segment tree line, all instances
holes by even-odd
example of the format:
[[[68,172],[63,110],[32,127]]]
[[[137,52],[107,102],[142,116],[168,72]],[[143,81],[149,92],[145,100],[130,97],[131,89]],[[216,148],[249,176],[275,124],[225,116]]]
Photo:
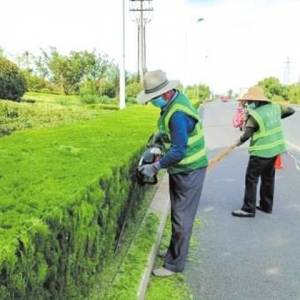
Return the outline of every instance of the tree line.
[[[40,55],[35,55],[27,51],[10,59],[19,68],[26,83],[27,91],[43,92],[48,93],[62,93],[66,95],[75,94],[80,95],[85,103],[90,103],[105,102],[105,100],[119,97],[119,66],[111,59],[106,54],[102,55],[93,50],[92,52],[86,51],[72,51],[67,55],[62,55],[55,47],[51,47],[48,51],[40,49]],[[142,88],[142,86],[139,82],[137,74],[126,72],[125,76],[127,89],[126,92],[127,100],[131,101]],[[5,58],[9,61],[8,55],[6,55],[4,49],[0,47],[0,57]]]
[[[67,55],[63,55],[54,47],[50,47],[48,51],[40,49],[40,55],[35,55],[27,51],[19,55],[14,57],[13,60],[21,71],[26,83],[27,91],[34,91],[52,93],[64,93],[65,95],[76,94],[80,96],[84,103],[106,103],[119,97],[119,66],[105,54],[97,53],[95,49],[91,52],[87,51],[72,51]],[[266,95],[272,100],[290,101],[292,103],[300,103],[300,83],[288,85],[284,85],[275,77],[268,77],[256,83],[263,87]],[[189,98],[197,99],[201,101],[218,98],[221,95],[212,95],[210,88],[204,84],[194,84],[186,87],[185,91]],[[125,76],[126,86],[126,102],[135,102],[136,96],[142,89],[138,74],[126,72]],[[230,99],[237,98],[238,94],[234,94],[233,90],[229,89],[227,95]],[[7,57],[3,48],[0,46],[0,57]],[[179,89],[184,89],[180,85]]]

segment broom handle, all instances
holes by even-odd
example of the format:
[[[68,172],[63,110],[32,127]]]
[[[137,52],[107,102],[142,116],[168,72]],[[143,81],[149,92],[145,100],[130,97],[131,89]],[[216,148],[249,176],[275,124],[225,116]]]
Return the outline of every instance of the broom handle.
[[[237,142],[236,142],[229,147],[220,152],[217,156],[210,160],[207,169],[208,171],[212,169],[216,164],[231,152],[232,152],[235,147],[237,146]]]

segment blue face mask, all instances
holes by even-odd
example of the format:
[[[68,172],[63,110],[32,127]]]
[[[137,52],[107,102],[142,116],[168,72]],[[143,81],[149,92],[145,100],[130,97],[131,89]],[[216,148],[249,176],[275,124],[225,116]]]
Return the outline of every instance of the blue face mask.
[[[256,107],[255,103],[252,103],[248,105],[249,108],[253,109],[257,108]]]
[[[166,106],[167,102],[168,101],[164,100],[161,96],[152,100],[151,101],[152,104],[157,107],[162,108]]]

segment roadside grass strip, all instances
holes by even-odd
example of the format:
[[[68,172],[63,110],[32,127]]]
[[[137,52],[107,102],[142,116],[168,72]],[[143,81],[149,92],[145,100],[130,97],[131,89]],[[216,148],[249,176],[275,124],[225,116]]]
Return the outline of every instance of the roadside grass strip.
[[[99,297],[99,294],[94,295],[89,297],[90,300],[102,299],[109,300],[119,300],[128,299],[133,300],[138,299],[138,291],[144,270],[147,266],[149,254],[155,242],[156,235],[159,218],[153,213],[147,214],[141,225],[134,240],[122,262],[115,277],[109,286],[106,286],[105,290],[105,294]]]
[[[194,299],[190,289],[187,282],[185,272],[179,273],[169,277],[163,278],[151,276],[148,287],[145,300],[163,300],[167,299],[178,300],[190,300]],[[159,251],[165,251],[168,247],[171,234],[171,223],[170,216],[169,214],[166,222],[166,226],[162,238]],[[156,257],[155,267],[161,267],[163,264],[163,259]],[[192,237],[190,243],[190,251],[197,246],[197,241]],[[196,218],[194,224],[194,228],[198,228],[200,224],[199,218]],[[191,260],[194,258],[189,255],[188,259]]]

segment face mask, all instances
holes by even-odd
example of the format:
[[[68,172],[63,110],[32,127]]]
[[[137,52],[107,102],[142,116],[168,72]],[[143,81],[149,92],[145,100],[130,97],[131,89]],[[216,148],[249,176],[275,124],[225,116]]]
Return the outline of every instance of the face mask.
[[[164,100],[161,96],[152,100],[151,101],[152,104],[157,107],[162,108],[165,106],[166,106],[167,102],[168,101]]]
[[[252,109],[255,109],[256,106],[255,103],[250,103],[252,104],[248,104],[248,107]]]

